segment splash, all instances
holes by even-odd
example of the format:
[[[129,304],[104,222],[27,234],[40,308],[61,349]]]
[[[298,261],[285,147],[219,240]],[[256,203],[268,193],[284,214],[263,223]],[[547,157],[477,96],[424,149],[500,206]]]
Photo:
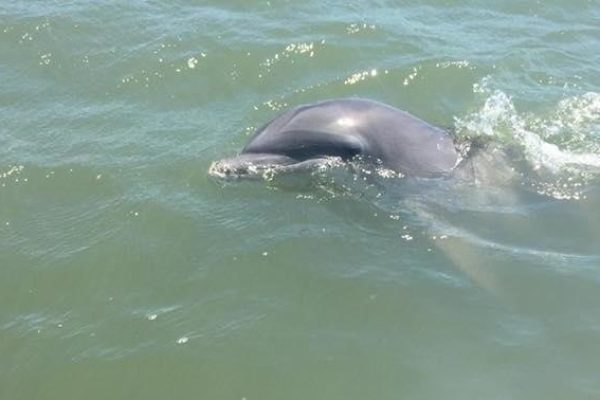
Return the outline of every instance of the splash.
[[[530,170],[523,184],[532,187],[539,193],[559,199],[576,199],[583,198],[583,190],[586,183],[597,178],[600,174],[600,94],[591,92],[578,96],[564,99],[545,116],[538,116],[518,111],[511,97],[502,91],[489,89],[489,81],[484,79],[481,83],[474,85],[474,92],[484,95],[483,104],[479,110],[464,117],[454,119],[458,138],[487,138],[506,146],[518,148],[526,161]]]
[[[600,93],[589,92],[579,96],[565,99],[560,102],[553,118],[538,121],[538,128],[545,133],[545,138],[551,141],[555,141],[575,150],[592,151],[595,153],[600,153]]]

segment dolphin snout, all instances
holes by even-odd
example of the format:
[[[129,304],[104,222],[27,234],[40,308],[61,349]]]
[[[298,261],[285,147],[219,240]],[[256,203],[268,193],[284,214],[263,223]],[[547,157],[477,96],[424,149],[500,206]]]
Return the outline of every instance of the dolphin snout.
[[[260,176],[269,170],[297,163],[297,161],[289,157],[275,154],[251,153],[243,153],[233,157],[220,160],[213,162],[209,168],[209,175],[219,178],[243,178],[255,176]]]
[[[240,163],[234,162],[234,158],[230,159],[224,159],[213,162],[210,166],[208,171],[209,175],[219,178],[233,178],[242,176],[248,174],[248,166]]]

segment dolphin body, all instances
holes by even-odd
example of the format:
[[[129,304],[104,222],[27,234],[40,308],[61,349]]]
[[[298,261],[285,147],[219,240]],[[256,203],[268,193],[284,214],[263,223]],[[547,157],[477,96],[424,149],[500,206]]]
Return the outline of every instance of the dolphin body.
[[[365,162],[371,162],[405,176],[430,178],[443,176],[452,172],[458,163],[459,154],[450,135],[445,131],[426,122],[404,111],[377,101],[358,98],[348,98],[330,100],[299,106],[284,112],[259,129],[236,157],[214,161],[209,170],[210,175],[222,177],[246,177],[267,170],[278,172],[290,172],[309,169],[329,163],[333,160],[348,160],[359,158]]]

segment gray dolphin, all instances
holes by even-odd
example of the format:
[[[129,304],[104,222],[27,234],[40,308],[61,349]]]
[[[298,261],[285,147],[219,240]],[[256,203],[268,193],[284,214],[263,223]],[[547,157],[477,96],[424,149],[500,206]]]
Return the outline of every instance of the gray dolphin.
[[[380,102],[358,98],[329,100],[300,106],[284,112],[260,128],[236,157],[216,161],[210,166],[209,174],[221,177],[241,177],[266,170],[287,172],[310,168],[330,162],[334,159],[348,160],[358,157],[367,162],[373,162],[405,176],[424,177],[434,177],[443,176],[454,169],[460,158],[451,136],[442,129],[433,126],[406,112]]]

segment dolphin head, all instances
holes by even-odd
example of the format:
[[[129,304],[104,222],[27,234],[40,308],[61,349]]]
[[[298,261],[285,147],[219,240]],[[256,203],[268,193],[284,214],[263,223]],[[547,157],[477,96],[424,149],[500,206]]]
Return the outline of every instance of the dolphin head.
[[[214,177],[221,178],[250,178],[255,177],[259,178],[264,176],[264,174],[277,168],[297,163],[297,160],[283,155],[271,154],[244,153],[233,157],[219,160],[212,163],[209,169],[209,174]]]
[[[342,164],[342,158],[329,156],[323,157],[319,157],[303,160],[299,160],[284,155],[264,153],[243,153],[236,156],[219,160],[212,163],[208,172],[210,176],[221,179],[250,179],[254,178],[259,179],[269,178],[276,174],[283,173],[312,172],[321,168],[327,168]]]

